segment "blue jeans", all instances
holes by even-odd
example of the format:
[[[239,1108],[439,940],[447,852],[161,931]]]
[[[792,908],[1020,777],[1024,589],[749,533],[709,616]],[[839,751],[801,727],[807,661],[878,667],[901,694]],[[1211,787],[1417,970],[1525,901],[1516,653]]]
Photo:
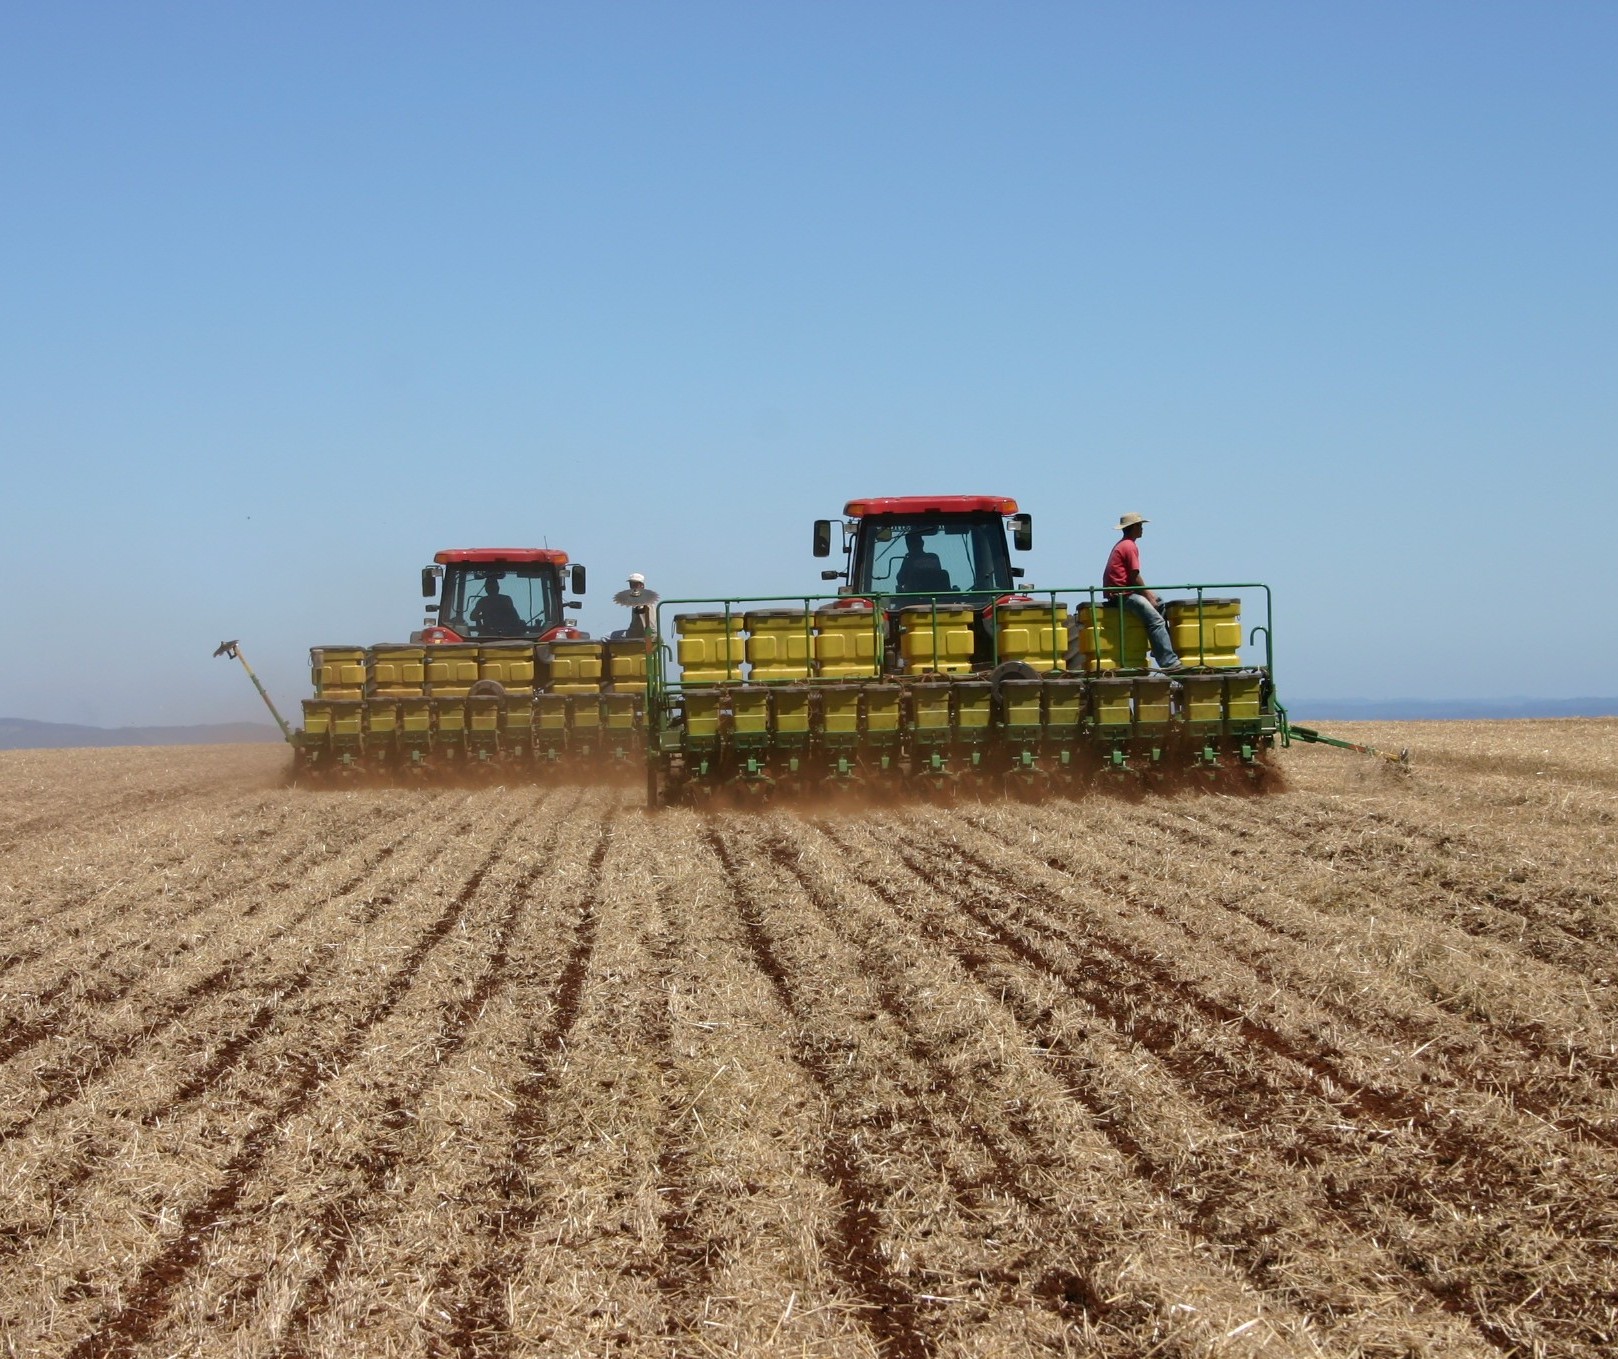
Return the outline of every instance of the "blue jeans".
[[[1181,662],[1173,647],[1169,629],[1162,615],[1143,595],[1132,593],[1122,597],[1122,607],[1135,615],[1145,625],[1152,654],[1158,667],[1162,669],[1173,668]]]

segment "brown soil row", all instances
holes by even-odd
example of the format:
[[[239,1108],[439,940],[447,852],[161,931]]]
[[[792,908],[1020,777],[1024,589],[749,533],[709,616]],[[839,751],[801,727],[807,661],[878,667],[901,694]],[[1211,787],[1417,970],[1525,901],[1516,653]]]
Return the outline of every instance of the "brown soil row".
[[[1458,724],[1360,732],[1415,753],[1412,777],[1318,749],[1285,754],[1286,792],[868,809],[645,814],[631,789],[542,788],[297,790],[282,786],[279,751],[60,752],[1,760],[0,978],[0,1321],[7,1352],[36,1355],[1028,1355],[1606,1355],[1618,1337],[1618,1044],[1614,1006],[1615,724]]]

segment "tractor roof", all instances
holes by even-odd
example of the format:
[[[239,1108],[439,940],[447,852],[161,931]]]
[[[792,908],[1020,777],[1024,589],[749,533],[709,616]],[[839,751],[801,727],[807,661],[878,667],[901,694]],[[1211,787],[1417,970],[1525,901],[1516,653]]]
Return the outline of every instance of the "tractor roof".
[[[449,549],[438,552],[433,559],[436,563],[446,565],[455,564],[551,563],[559,567],[567,565],[569,560],[565,551],[559,549],[539,548],[473,548],[469,549]]]
[[[844,514],[851,517],[894,515],[993,513],[1008,515],[1018,513],[1016,500],[1006,497],[979,495],[955,495],[950,496],[882,497],[851,500],[845,505]]]

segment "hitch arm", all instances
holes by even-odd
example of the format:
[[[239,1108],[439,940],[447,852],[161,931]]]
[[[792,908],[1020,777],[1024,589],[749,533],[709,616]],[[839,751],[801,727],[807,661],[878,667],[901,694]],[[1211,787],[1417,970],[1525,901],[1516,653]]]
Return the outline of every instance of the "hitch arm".
[[[1411,766],[1408,748],[1403,749],[1396,755],[1366,745],[1329,737],[1312,728],[1289,723],[1286,728],[1288,738],[1312,744],[1324,744],[1383,759],[1408,772]]]
[[[267,691],[239,650],[239,645],[236,640],[222,641],[213,654],[215,658],[225,656],[238,660],[257,690],[278,726],[284,739],[290,744],[293,740],[291,729],[276,708]]]

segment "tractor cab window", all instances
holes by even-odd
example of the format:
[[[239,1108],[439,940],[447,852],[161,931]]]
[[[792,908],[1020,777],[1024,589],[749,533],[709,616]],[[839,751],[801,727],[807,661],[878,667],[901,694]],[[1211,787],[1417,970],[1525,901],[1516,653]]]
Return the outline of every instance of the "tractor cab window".
[[[562,619],[560,588],[555,567],[547,563],[490,565],[453,565],[446,568],[439,623],[468,638],[537,637]]]
[[[996,515],[933,519],[869,518],[861,522],[857,560],[852,584],[857,592],[923,594],[1001,593],[1011,589],[1010,565],[1002,522]]]

